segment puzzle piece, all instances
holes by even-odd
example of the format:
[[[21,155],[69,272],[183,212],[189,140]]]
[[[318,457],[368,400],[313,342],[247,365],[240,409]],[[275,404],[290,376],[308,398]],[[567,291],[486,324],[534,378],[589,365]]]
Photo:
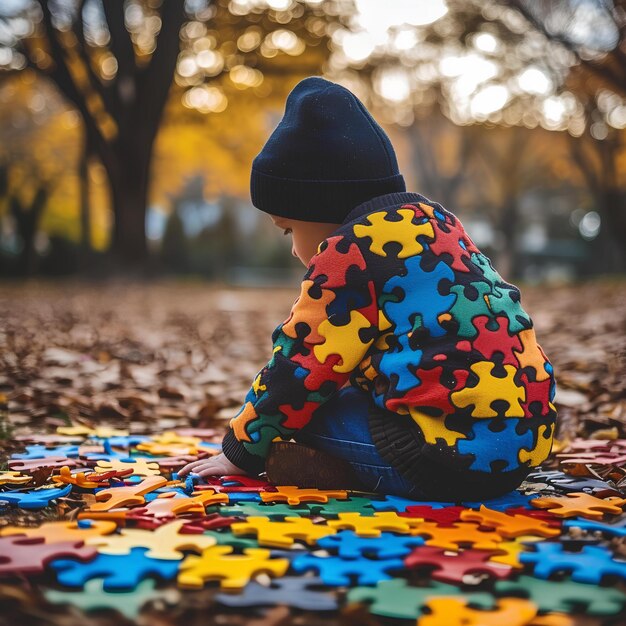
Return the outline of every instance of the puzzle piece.
[[[145,578],[152,576],[165,580],[170,580],[176,577],[180,562],[174,560],[149,558],[145,556],[146,548],[133,548],[125,555],[98,554],[94,559],[86,563],[81,563],[75,560],[63,559],[53,560],[49,566],[56,572],[58,582],[64,586],[82,588],[86,581],[95,578],[104,578],[103,589],[107,591],[124,591],[134,589]]]
[[[261,492],[260,495],[262,501],[266,503],[277,502],[286,502],[290,505],[299,505],[304,502],[315,502],[328,503],[329,497],[339,499],[347,499],[348,495],[347,491],[343,490],[331,490],[303,489],[296,486],[276,486],[276,492]]]
[[[32,476],[22,474],[18,471],[0,471],[0,485],[23,485],[28,483],[32,481]]]
[[[235,535],[256,534],[259,544],[276,547],[288,547],[293,545],[295,538],[314,545],[318,539],[325,536],[335,534],[335,529],[322,524],[314,524],[309,518],[293,517],[286,517],[284,521],[271,521],[268,517],[248,517],[245,522],[234,523],[230,528]]]
[[[453,584],[461,584],[468,575],[475,574],[487,574],[496,578],[501,579],[509,577],[512,570],[511,566],[495,563],[488,559],[497,552],[479,550],[447,551],[430,546],[422,546],[413,550],[404,560],[406,567],[413,568],[424,566],[431,566],[435,568],[430,575],[431,579]]]
[[[571,572],[571,579],[576,582],[599,585],[605,575],[614,575],[626,581],[626,561],[615,561],[608,550],[599,546],[584,546],[580,552],[565,552],[562,545],[558,543],[542,542],[533,543],[536,552],[524,552],[519,555],[520,563],[534,565],[533,576],[540,578],[547,578],[555,572],[563,571]]]
[[[324,516],[333,516],[335,517],[344,512],[358,513],[362,516],[373,516],[375,512],[371,505],[373,501],[369,498],[351,496],[351,497],[345,500],[331,500],[326,504],[322,505],[318,504],[310,504],[308,508],[312,514]]]
[[[309,279],[314,281],[320,276],[325,276],[326,280],[321,285],[325,288],[346,287],[346,273],[351,266],[355,266],[361,270],[366,270],[366,264],[358,245],[353,242],[349,244],[347,252],[343,253],[337,250],[338,244],[348,239],[344,236],[340,235],[332,236],[326,238],[326,247],[321,251],[323,241],[319,245],[316,253],[311,259],[313,269],[307,277]]]
[[[480,531],[477,525],[469,522],[460,522],[448,527],[442,527],[430,522],[424,522],[413,527],[411,531],[411,535],[424,535],[430,537],[424,542],[428,546],[432,546],[450,550],[456,550],[464,544],[471,545],[474,549],[485,550],[497,550],[502,537],[498,532]]]
[[[505,624],[509,626],[572,626],[573,622],[566,616],[537,616],[537,606],[530,601],[518,598],[501,598],[496,607],[488,611],[475,609],[468,606],[465,598],[431,598],[425,603],[429,613],[419,618],[416,626],[448,626],[452,624],[462,624],[466,626],[501,626]]]
[[[323,320],[318,327],[318,331],[325,339],[324,343],[313,345],[313,353],[320,363],[324,363],[330,355],[340,355],[340,362],[332,366],[333,371],[339,373],[348,373],[353,371],[361,361],[365,350],[373,343],[373,339],[363,343],[360,338],[360,331],[371,328],[372,324],[368,320],[361,312],[351,309],[349,322],[341,326],[335,326],[328,320]]]
[[[338,533],[318,539],[317,546],[325,550],[336,551],[339,557],[346,559],[357,559],[367,556],[373,556],[378,559],[392,559],[401,557],[410,554],[413,547],[422,545],[424,541],[421,537],[399,536],[384,532],[379,537],[371,538],[358,536],[352,530],[343,530]]]
[[[491,463],[496,461],[505,462],[504,471],[515,469],[519,466],[518,452],[522,447],[530,448],[533,438],[530,430],[521,435],[517,435],[516,428],[519,418],[504,419],[504,428],[498,432],[490,429],[488,420],[480,420],[472,425],[473,437],[466,439],[459,439],[457,445],[458,453],[463,454],[471,454],[475,457],[469,469],[491,473]],[[492,396],[491,400],[497,399]]]
[[[493,361],[479,361],[471,364],[470,369],[479,379],[477,384],[473,387],[467,387],[451,393],[450,399],[456,407],[463,408],[473,406],[471,415],[476,418],[484,418],[497,417],[498,413],[491,407],[492,401],[501,400],[508,402],[508,407],[504,413],[504,417],[516,417],[523,418],[525,414],[522,404],[526,397],[526,392],[524,387],[517,384],[514,379],[517,369],[511,365],[504,365],[500,367],[505,370],[506,376],[497,376],[493,373],[497,366]],[[532,438],[528,447],[532,447]]]
[[[493,527],[503,538],[512,538],[517,536],[530,534],[545,537],[551,537],[560,535],[560,529],[552,527],[540,520],[534,519],[530,517],[519,515],[511,515],[490,509],[481,504],[479,511],[467,510],[462,512],[460,515],[462,521],[477,522],[482,526]]]
[[[537,605],[541,611],[574,612],[581,610],[590,615],[610,615],[619,613],[626,605],[626,594],[617,589],[573,582],[569,580],[554,582],[521,575],[516,581],[504,581],[496,583],[494,593],[503,596],[518,595],[529,599]]]
[[[577,528],[588,531],[599,532],[610,537],[626,537],[626,527],[620,527],[593,521],[573,520],[566,520],[563,524],[563,528]]]
[[[332,611],[338,609],[338,603],[333,593],[315,589],[324,586],[322,580],[316,577],[291,576],[272,580],[268,586],[262,585],[254,581],[248,583],[241,594],[230,594],[220,593],[216,594],[215,599],[218,603],[231,607],[251,607],[283,605],[306,611]]]
[[[51,457],[65,456],[69,458],[78,457],[78,445],[62,445],[49,448],[44,445],[26,445],[26,453],[14,453],[11,458],[16,459],[38,459],[42,460]]]
[[[531,535],[523,535],[511,541],[503,541],[498,544],[498,553],[493,555],[490,560],[496,563],[500,563],[518,569],[523,569],[519,559],[519,554],[527,550],[525,546],[528,542],[539,541],[542,539]]]
[[[294,515],[309,516],[314,512],[308,506],[302,505],[298,507],[294,507],[284,504],[263,504],[255,502],[245,502],[243,503],[237,503],[232,506],[222,506],[213,508],[210,510],[216,512],[221,515],[245,517],[257,516],[268,517],[271,519],[283,519],[287,516],[296,516]]]
[[[611,497],[603,499],[594,496],[583,492],[572,492],[563,497],[556,497],[540,498],[531,500],[531,504],[537,508],[548,509],[553,515],[564,518],[579,516],[592,519],[601,519],[604,513],[618,514],[622,514],[622,507],[626,504],[626,500],[618,497]]]
[[[39,470],[43,467],[54,468],[60,468],[64,466],[76,467],[76,461],[63,456],[50,456],[43,459],[17,459],[8,461],[8,465],[11,470],[22,472],[30,472]]]
[[[409,534],[411,526],[407,518],[400,518],[396,512],[378,512],[370,517],[364,517],[357,513],[342,513],[338,514],[339,520],[328,520],[327,525],[334,529],[348,529],[353,530],[359,537],[380,537],[382,531],[389,531]]]
[[[440,526],[449,526],[461,520],[460,515],[462,511],[466,511],[465,507],[455,506],[450,506],[442,508],[434,508],[429,505],[412,505],[406,507],[406,511],[398,514],[402,517],[409,517],[423,519],[424,521],[435,522]]]
[[[144,495],[167,484],[167,479],[160,476],[148,476],[140,484],[123,487],[115,487],[101,490],[96,492],[95,496],[98,501],[89,508],[87,512],[96,511],[106,511],[125,506],[142,505],[145,501]]]
[[[482,504],[493,510],[505,511],[509,507],[517,506],[532,510],[530,502],[534,497],[523,494],[516,490],[514,490],[506,494],[497,498],[488,500],[465,502],[461,502],[465,507],[472,508],[479,508]]]
[[[290,563],[288,559],[270,559],[270,550],[258,548],[248,548],[244,550],[244,554],[233,554],[233,548],[229,546],[214,546],[204,550],[200,556],[187,556],[180,566],[180,572],[177,580],[180,587],[187,588],[202,588],[205,582],[211,580],[219,580],[221,589],[229,591],[236,591],[244,588],[253,576],[263,573],[277,577],[284,575],[288,568]]]
[[[472,340],[477,337],[478,331],[473,324],[472,321],[475,317],[486,316],[493,319],[493,314],[488,303],[488,295],[491,291],[490,287],[487,283],[475,281],[471,285],[472,290],[476,292],[475,298],[471,298],[466,295],[466,286],[462,285],[456,284],[450,288],[450,293],[456,296],[453,304],[449,309],[449,313],[458,324],[459,328],[457,333],[459,338]]]
[[[181,550],[187,550],[199,552],[206,548],[214,546],[216,542],[214,538],[210,536],[194,534],[181,534],[180,530],[185,522],[181,520],[176,520],[161,526],[153,531],[138,529],[122,529],[119,534],[99,537],[97,536],[88,538],[85,543],[96,547],[100,553],[118,555],[122,554],[128,555],[133,548],[139,547],[148,548],[147,558],[179,560],[185,557]]]
[[[71,492],[72,487],[69,484],[67,487],[59,488],[42,488],[27,492],[13,491],[1,492],[0,499],[24,509],[39,509],[48,506],[51,501],[55,499],[68,496]]]
[[[160,471],[158,463],[144,459],[131,459],[127,460],[121,459],[115,459],[111,460],[99,460],[95,468],[95,472],[99,473],[103,473],[111,471],[121,471],[129,469],[133,470],[133,476],[160,476]]]
[[[103,581],[99,579],[94,579],[87,582],[82,593],[63,591],[48,588],[44,593],[47,601],[54,604],[67,604],[87,612],[102,609],[115,609],[131,620],[136,618],[142,606],[151,600],[167,601],[171,605],[176,604],[179,598],[179,592],[174,589],[155,589],[155,581],[148,578],[139,584],[136,589],[130,592],[117,592],[111,593],[103,591]]]
[[[420,316],[422,326],[427,329],[431,337],[440,337],[444,335],[445,331],[440,322],[440,315],[448,312],[455,299],[454,295],[441,295],[438,288],[441,281],[454,281],[454,273],[446,263],[442,262],[437,263],[430,271],[422,269],[420,256],[415,256],[405,261],[406,274],[402,275],[395,275],[386,281],[383,287],[383,293],[392,293],[396,288],[400,288],[405,295],[403,299],[397,302],[388,299],[382,306],[383,311],[387,318],[395,324],[394,334],[398,337],[404,334],[411,333],[414,329],[413,323],[415,316]],[[408,351],[412,350],[407,346]]]
[[[348,603],[369,603],[369,612],[375,615],[399,619],[410,619],[414,620],[420,616],[426,603],[430,598],[444,596],[459,596],[460,591],[458,586],[441,583],[431,583],[423,588],[410,585],[406,579],[400,578],[378,582],[375,588],[367,587],[357,587],[348,590],[347,597]],[[494,598],[487,592],[468,592],[463,594],[463,598],[477,605],[488,609],[494,607]]]
[[[378,211],[367,215],[366,219],[369,225],[359,224],[354,225],[353,230],[355,236],[359,238],[370,238],[369,251],[379,256],[387,257],[384,247],[387,243],[394,242],[401,244],[401,250],[395,255],[399,258],[407,258],[419,255],[423,252],[424,246],[417,238],[421,237],[434,238],[434,231],[431,222],[416,224],[412,221],[416,216],[415,210],[401,208],[392,212],[384,211]],[[400,216],[400,220],[390,221],[385,218],[390,214]]]
[[[325,584],[335,586],[349,586],[353,584],[352,579],[358,584],[365,585],[376,585],[379,581],[392,579],[388,572],[405,569],[403,559],[395,559],[375,560],[363,558],[353,559],[346,559],[334,556],[326,557],[321,557],[311,554],[297,556],[290,565],[294,571],[302,573],[311,570],[318,573]]]
[[[80,472],[73,474],[68,466],[65,466],[60,469],[60,473],[58,475],[52,476],[52,480],[58,483],[74,485],[81,488],[88,489],[100,488],[102,484],[99,480],[95,481],[90,478],[93,476],[102,476],[95,473],[85,474],[85,472]]]
[[[376,511],[388,511],[405,512],[408,507],[412,507],[421,503],[419,501],[403,498],[397,496],[386,494],[385,499],[381,501],[373,500],[371,502],[371,507]]]
[[[83,560],[93,559],[96,555],[96,549],[84,546],[83,541],[68,541],[52,543],[45,543],[44,537],[11,536],[0,538],[0,576],[26,575],[42,573],[49,562],[60,557],[71,557]]]
[[[87,541],[89,538],[112,534],[117,528],[115,522],[105,521],[80,520],[76,522],[67,521],[45,522],[36,528],[13,526],[8,526],[0,529],[0,536],[7,536],[20,535],[26,537],[43,538],[48,543]]]

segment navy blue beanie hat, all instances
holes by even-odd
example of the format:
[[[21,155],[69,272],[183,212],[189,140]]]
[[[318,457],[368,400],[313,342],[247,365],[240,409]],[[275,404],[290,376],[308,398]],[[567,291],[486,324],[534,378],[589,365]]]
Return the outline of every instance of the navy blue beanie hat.
[[[350,210],[364,201],[383,194],[406,191],[405,180],[399,172],[395,152],[387,135],[374,119],[360,100],[347,88],[318,76],[310,76],[300,81],[288,95],[283,117],[253,162],[251,170],[250,187],[252,204],[262,211],[287,218],[316,222],[341,223]]]

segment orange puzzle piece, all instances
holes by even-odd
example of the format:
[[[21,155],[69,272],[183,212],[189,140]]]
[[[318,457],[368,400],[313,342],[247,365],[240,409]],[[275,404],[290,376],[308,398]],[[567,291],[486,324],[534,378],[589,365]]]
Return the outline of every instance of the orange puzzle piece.
[[[329,490],[307,489],[301,489],[296,486],[276,486],[276,492],[261,492],[260,495],[263,502],[286,502],[290,505],[297,505],[303,502],[313,502],[328,503],[328,497],[339,499],[347,499],[348,495],[347,491],[343,490]]]
[[[0,529],[0,536],[19,535],[23,535],[28,537],[43,538],[46,543],[69,542],[84,541],[94,537],[100,537],[111,534],[116,530],[117,526],[115,522],[106,520],[90,521],[90,524],[85,524],[73,521],[67,521],[45,522],[40,526],[35,528],[27,527],[8,526],[4,528]]]
[[[544,509],[549,509],[552,514],[559,517],[566,518],[578,516],[593,519],[601,519],[604,513],[609,513],[617,515],[622,514],[622,508],[626,503],[626,499],[618,497],[610,497],[602,499],[583,492],[572,492],[563,497],[550,497],[533,499],[529,502],[537,508]]]
[[[100,501],[91,506],[87,511],[106,511],[113,509],[127,506],[140,505],[145,502],[144,494],[150,492],[166,485],[168,481],[165,477],[157,476],[149,476],[137,485],[133,485],[122,487],[115,487],[101,490],[95,494],[96,500]]]
[[[511,515],[491,509],[481,504],[479,511],[467,510],[461,512],[460,517],[461,521],[476,522],[483,526],[493,527],[502,537],[511,538],[527,534],[532,534],[544,537],[551,537],[560,535],[560,529],[549,526],[546,522],[528,516],[520,515]]]
[[[467,606],[467,601],[463,597],[430,597],[424,605],[430,610],[429,614],[424,615],[417,620],[417,626],[448,626],[455,624],[466,626],[501,626],[505,624],[509,626],[568,626],[574,623],[566,615],[553,613],[543,616],[537,616],[538,606],[531,601],[519,598],[500,598],[494,610],[479,610]]]
[[[431,522],[423,522],[412,525],[411,535],[425,535],[431,537],[425,541],[425,545],[438,547],[451,550],[456,550],[464,544],[471,544],[474,549],[481,549],[488,550],[497,549],[502,539],[501,535],[497,532],[485,531],[480,531],[478,525],[470,522],[462,522],[456,523],[450,526],[443,527]]]

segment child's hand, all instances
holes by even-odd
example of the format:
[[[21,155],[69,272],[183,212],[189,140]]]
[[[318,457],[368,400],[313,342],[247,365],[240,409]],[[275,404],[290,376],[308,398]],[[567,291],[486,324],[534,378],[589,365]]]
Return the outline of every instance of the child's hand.
[[[212,457],[192,462],[184,466],[178,473],[178,477],[183,477],[191,472],[202,477],[213,475],[241,475],[246,474],[245,470],[238,467],[231,463],[223,453]]]

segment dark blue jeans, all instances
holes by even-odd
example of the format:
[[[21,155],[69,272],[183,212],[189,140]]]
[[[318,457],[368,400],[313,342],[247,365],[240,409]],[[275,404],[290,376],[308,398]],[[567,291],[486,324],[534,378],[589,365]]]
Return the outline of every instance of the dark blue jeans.
[[[309,423],[293,435],[294,440],[342,459],[348,461],[361,481],[370,491],[391,494],[406,497],[418,497],[417,487],[401,476],[397,470],[381,457],[371,437],[368,422],[368,413],[371,400],[367,393],[355,386],[348,385],[338,390],[336,394],[318,408]]]

